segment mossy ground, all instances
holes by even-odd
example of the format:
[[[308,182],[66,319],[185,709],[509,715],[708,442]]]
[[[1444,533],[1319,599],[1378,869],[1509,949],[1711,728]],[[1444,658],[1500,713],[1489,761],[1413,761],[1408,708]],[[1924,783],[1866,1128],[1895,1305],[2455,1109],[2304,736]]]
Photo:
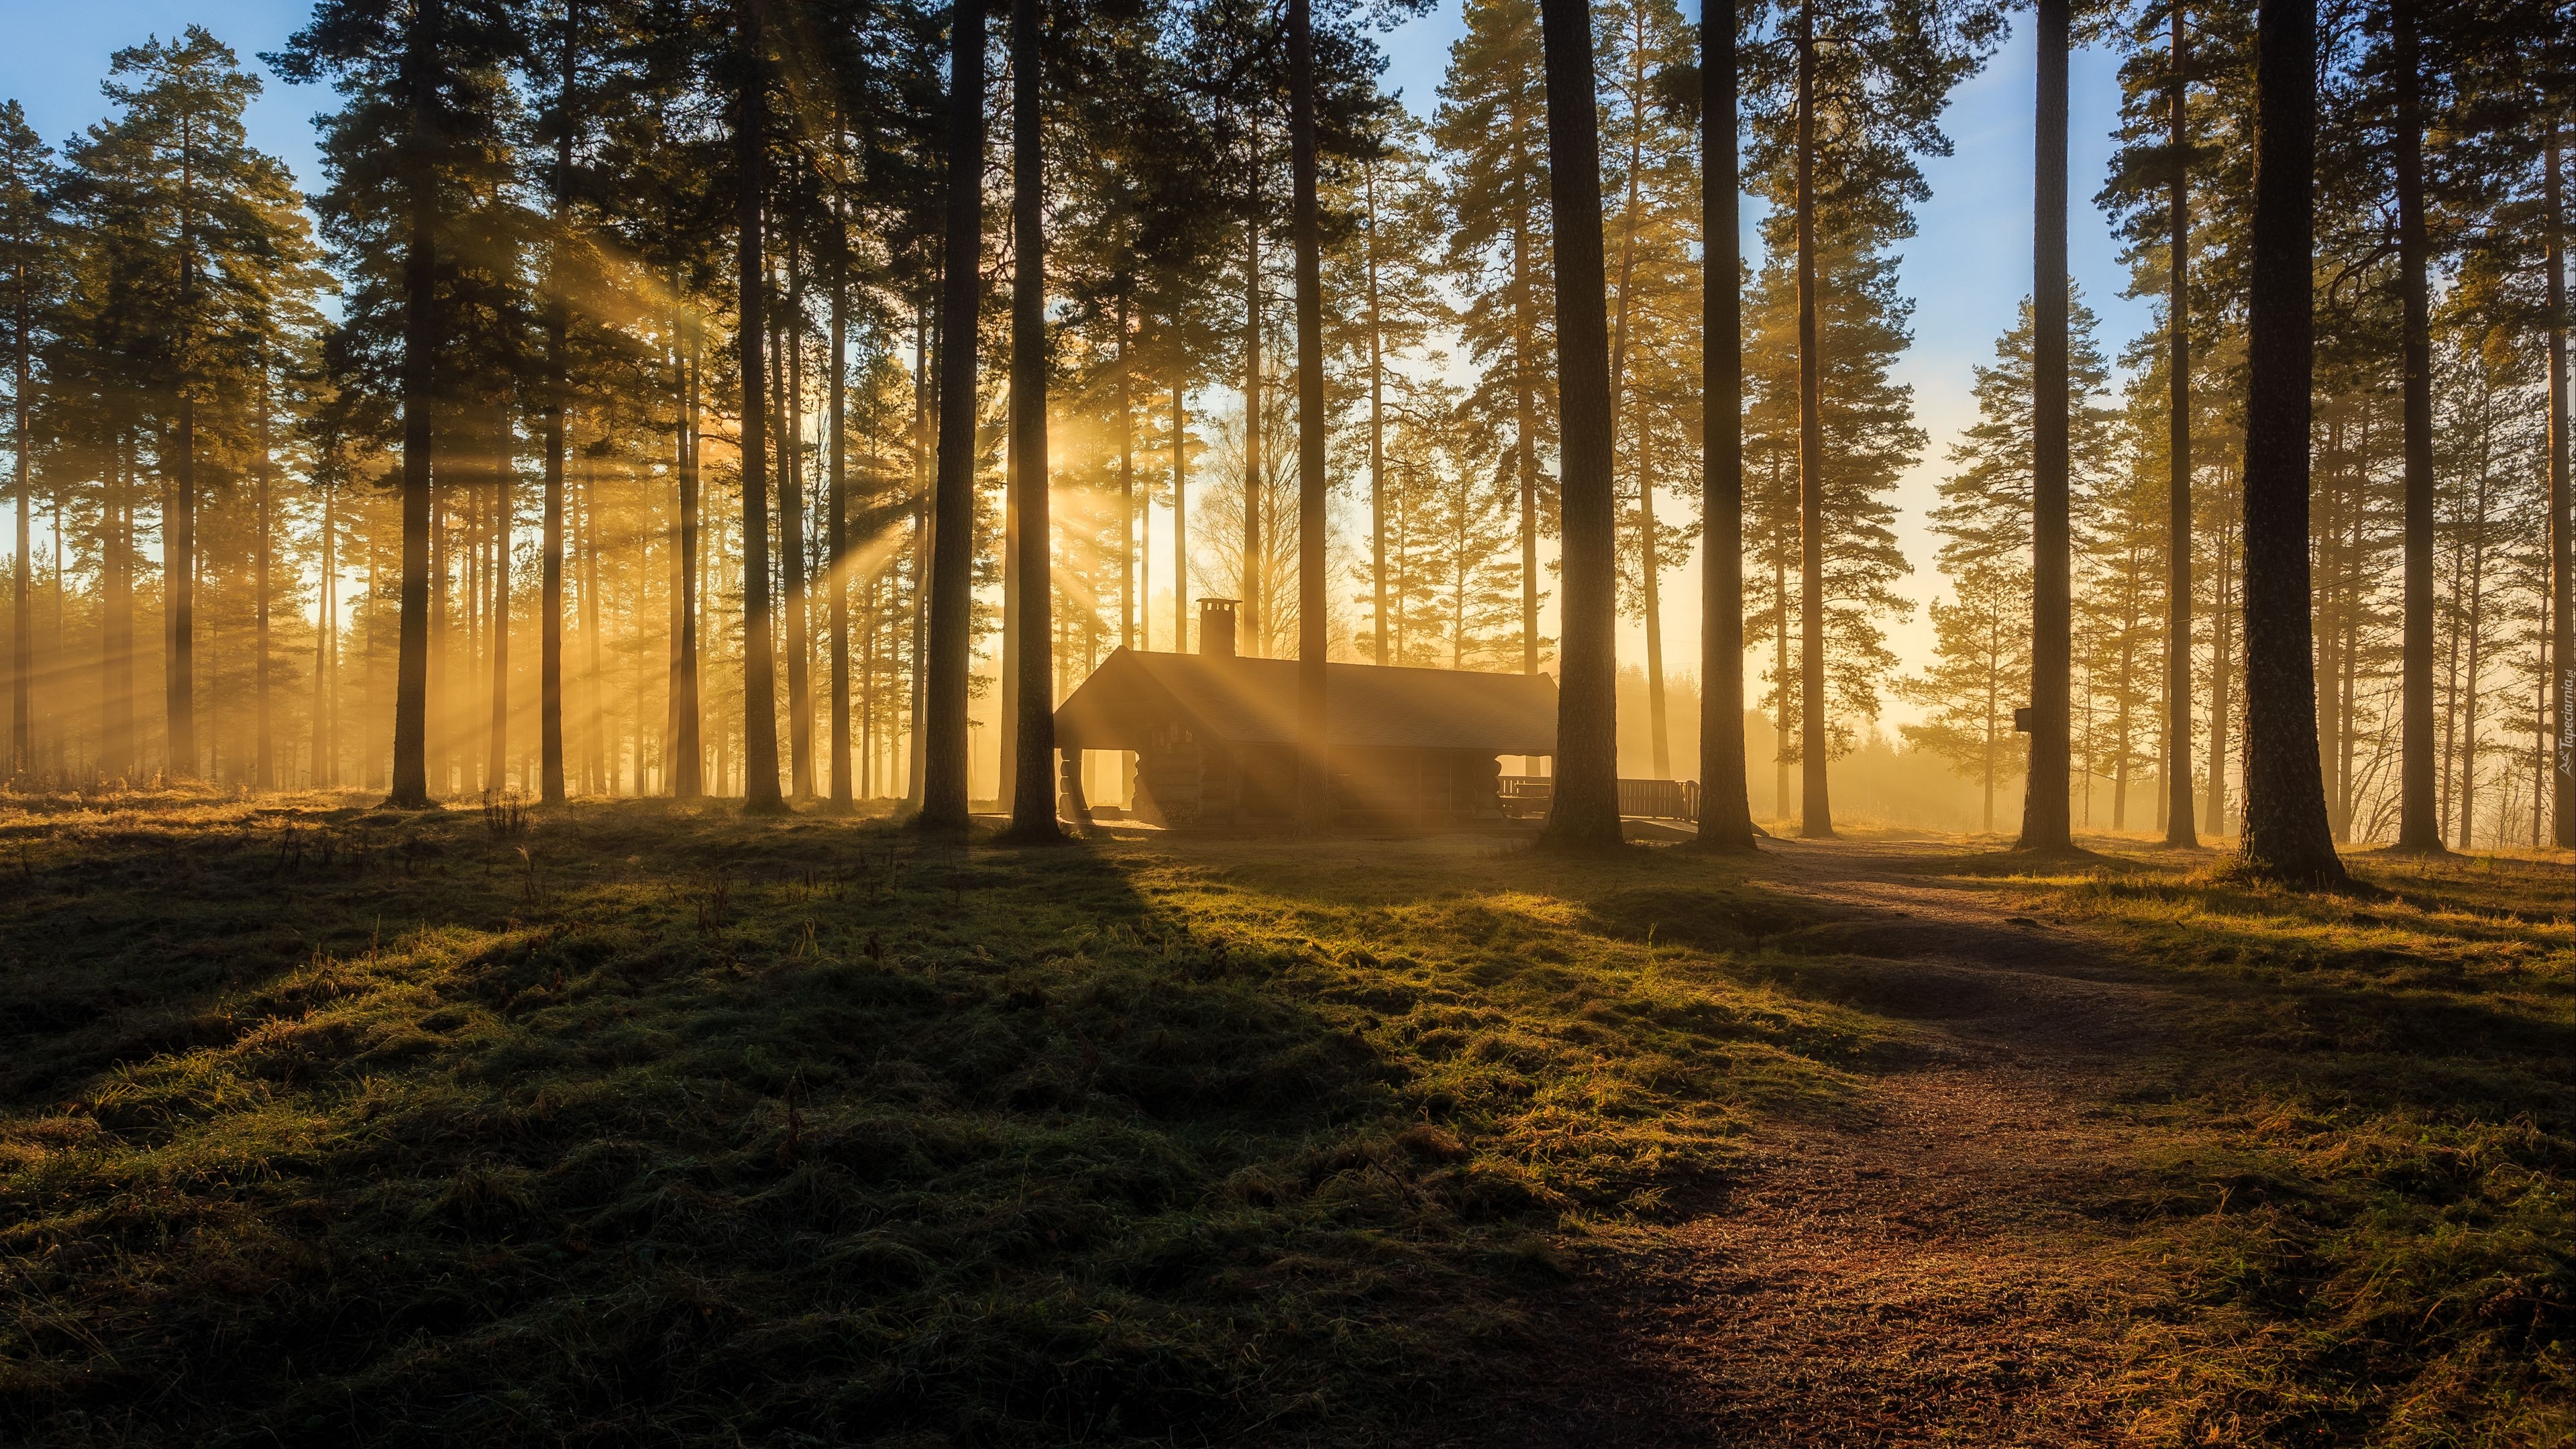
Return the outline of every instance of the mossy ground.
[[[2125,1113],[2171,1143],[2140,1165],[2137,1252],[2174,1282],[2173,1310],[2138,1329],[2125,1385],[2147,1442],[2535,1446],[2576,1443],[2576,929],[2576,873],[2566,855],[2478,855],[2431,861],[2363,850],[2347,856],[2363,892],[2318,896],[2230,881],[2220,860],[2101,840],[2112,868],[2001,884],[2024,908],[2109,939],[2168,985],[2186,1049],[2141,1062],[2125,1084]]]
[[[386,814],[352,798],[14,800],[0,817],[0,1443],[914,1444],[1528,1442],[1529,1377],[1615,1348],[1545,1341],[1535,1306],[1584,1292],[1632,1245],[1804,1133],[1856,1133],[1923,1043],[1920,1005],[1834,988],[1835,910],[1773,869],[1645,848],[1608,862],[1545,860],[1501,840],[1104,840],[1048,851],[931,844],[878,820],[741,821],[731,810],[622,801],[527,813]],[[2129,1329],[2114,1416],[2140,1442],[2545,1445],[2570,1438],[2576,1339],[2576,965],[2567,861],[2360,862],[2385,898],[2312,898],[2230,885],[2198,858],[2094,841],[2125,860],[2075,876],[1999,875],[1964,851],[1922,867],[2119,950],[2183,1026],[2120,1070],[2108,1104],[2155,1146],[2085,1210],[2117,1228],[2138,1282],[2169,1285]]]
[[[1590,1219],[1654,1217],[1673,1193],[1723,1168],[1758,1118],[1837,1111],[1874,1042],[1866,1019],[1738,981],[1723,969],[1762,893],[1674,851],[1570,868],[1491,841],[1134,844],[1022,852],[929,844],[880,822],[745,823],[728,810],[627,802],[493,819],[473,810],[398,816],[337,799],[25,801],[0,822],[0,1294],[0,1438],[66,1443],[1196,1441],[1246,1433],[1360,1443],[1419,1439],[1510,1364],[1520,1296],[1559,1281],[1561,1245]],[[1640,910],[1675,921],[1688,944],[1655,943]]]

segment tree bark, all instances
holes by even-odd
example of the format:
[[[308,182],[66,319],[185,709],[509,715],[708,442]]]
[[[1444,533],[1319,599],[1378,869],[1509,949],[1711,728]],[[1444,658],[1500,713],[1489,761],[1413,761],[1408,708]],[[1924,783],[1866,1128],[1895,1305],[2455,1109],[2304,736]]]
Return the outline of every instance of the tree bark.
[[[2551,754],[2552,839],[2559,848],[2576,848],[2576,716],[2571,716],[2571,696],[2576,694],[2576,606],[2570,585],[2576,585],[2576,547],[2571,547],[2571,443],[2568,354],[2568,305],[2566,293],[2563,125],[2553,120],[2546,150],[2548,357],[2548,474],[2550,607],[2549,642],[2549,690],[2554,727]]]
[[[983,105],[985,44],[980,0],[960,0],[952,6],[951,94],[946,165],[947,198],[939,347],[939,435],[925,693],[923,796],[918,823],[923,829],[961,833],[968,827],[968,704],[978,323],[983,202],[981,184],[985,129]]]
[[[766,420],[764,402],[766,273],[763,252],[763,204],[766,179],[766,61],[761,0],[735,0],[739,94],[736,113],[738,337],[741,396],[741,481],[743,494],[744,708],[745,746],[744,814],[783,815],[787,807],[780,791],[769,569]]]
[[[2038,0],[2033,315],[2034,545],[2032,663],[2032,734],[2019,850],[2049,852],[2071,850],[2070,707],[2072,688],[2071,538],[2068,421],[2067,134],[2069,0]]]
[[[485,786],[486,796],[499,795],[506,787],[508,759],[508,732],[511,534],[514,509],[514,461],[510,417],[506,403],[495,409],[495,466],[492,517],[492,547],[489,582],[491,603],[485,621],[490,657],[490,726]]]
[[[425,156],[415,155],[407,168],[410,192],[404,271],[404,354],[402,368],[402,558],[400,574],[400,620],[389,807],[418,810],[431,804],[427,777],[426,740],[429,609],[428,585],[432,446],[431,407],[436,385],[435,356],[441,331],[435,282],[437,213],[431,167]],[[435,59],[443,16],[443,0],[417,0],[404,63],[407,71],[410,143],[423,152],[435,142],[432,130],[436,98]]]
[[[1615,714],[1615,517],[1597,104],[1589,0],[1542,0],[1540,8],[1548,106],[1549,185],[1553,218],[1560,426],[1562,573],[1558,736],[1553,799],[1540,843],[1564,852],[1616,849],[1622,842],[1617,790]]]
[[[1703,0],[1701,16],[1702,66],[1701,159],[1703,223],[1703,430],[1701,790],[1697,842],[1703,849],[1745,852],[1756,848],[1749,808],[1743,726],[1742,431],[1743,390],[1737,29],[1731,5]]]
[[[1299,464],[1299,574],[1298,727],[1301,823],[1309,832],[1329,828],[1332,818],[1332,790],[1327,731],[1326,526],[1326,442],[1317,168],[1316,107],[1311,0],[1288,0],[1290,67],[1292,214],[1298,348]]]
[[[17,506],[15,524],[15,574],[13,583],[11,775],[24,776],[34,769],[32,591],[32,483],[28,390],[32,369],[32,279],[23,274],[17,277],[13,447]]]
[[[850,679],[849,618],[846,575],[847,457],[846,418],[848,258],[837,244],[839,218],[836,205],[836,246],[833,257],[829,321],[830,372],[827,387],[828,471],[825,528],[825,557],[830,663],[829,763],[831,804],[838,812],[853,809]]]
[[[547,394],[544,410],[544,447],[540,627],[540,799],[545,803],[561,803],[566,796],[562,725],[563,510],[565,409],[568,404],[565,347],[569,316],[562,253],[566,243],[573,134],[573,98],[580,10],[577,0],[567,0],[559,88],[552,193],[554,260],[546,304]]]
[[[253,788],[265,792],[276,788],[272,722],[271,615],[274,524],[274,458],[271,431],[272,402],[268,361],[264,356],[259,361],[256,489],[255,610],[255,726]],[[26,555],[23,548],[19,556],[22,574]]]
[[[1381,296],[1378,272],[1380,235],[1376,191],[1376,168],[1373,160],[1363,171],[1366,281],[1366,320],[1368,332],[1369,404],[1368,438],[1370,479],[1374,661],[1381,668],[1391,663],[1387,557],[1383,391],[1384,368]]]
[[[2334,848],[2323,796],[2310,651],[2309,459],[2313,362],[2313,162],[2316,115],[2316,0],[2261,0],[2257,23],[2255,196],[2251,232],[2243,527],[2246,673],[2245,816],[2239,866],[2251,874],[2309,887],[2341,886],[2348,878]]]
[[[909,681],[904,808],[917,813],[924,802],[926,733],[925,728],[930,601],[933,593],[933,481],[938,467],[927,455],[933,451],[934,413],[930,402],[934,384],[926,307],[917,303],[913,313],[914,338],[912,460],[914,492],[913,576],[909,614]]]
[[[784,631],[787,656],[791,795],[798,800],[813,800],[811,660],[805,558],[802,419],[804,302],[802,261],[791,235],[786,259],[788,304],[782,327],[783,355],[776,370],[781,384],[780,407],[784,424],[779,451],[780,555],[786,617]]]
[[[1828,786],[1824,617],[1824,443],[1821,410],[1821,364],[1816,272],[1815,161],[1815,39],[1813,3],[1800,5],[1797,40],[1795,245],[1800,377],[1801,641],[1800,661],[1802,801],[1800,835],[1812,839],[1833,838]]]
[[[2403,624],[2399,849],[2438,853],[2444,849],[2436,793],[2433,686],[2433,565],[2434,495],[2428,265],[2423,192],[2423,133],[2415,0],[2390,0],[2395,102],[2392,155],[2398,210],[2398,250],[2403,319],[2402,407],[2404,434]]]
[[[1186,363],[1176,350],[1174,373],[1171,383],[1174,582],[1174,621],[1172,653],[1189,653],[1190,593],[1188,574],[1188,536],[1186,502]]]
[[[1260,183],[1257,119],[1247,129],[1247,222],[1245,266],[1244,461],[1243,506],[1238,649],[1246,655],[1262,655],[1262,518],[1261,475],[1264,448],[1262,366],[1263,353],[1260,224]]]
[[[2170,19],[2171,86],[2168,107],[2168,145],[2173,157],[2168,189],[2169,472],[2168,499],[2166,734],[2163,770],[2165,844],[2176,847],[2197,847],[2192,795],[2191,646],[2192,610],[2192,401],[2188,282],[2190,219],[2188,184],[2188,103],[2186,5],[2176,0]]]
[[[1116,306],[1117,341],[1114,362],[1117,372],[1116,405],[1120,487],[1120,645],[1131,650],[1138,647],[1143,611],[1139,593],[1137,565],[1142,543],[1139,536],[1139,509],[1135,471],[1129,301],[1126,289],[1122,284]]]
[[[1539,629],[1538,547],[1539,528],[1537,410],[1532,379],[1535,332],[1528,262],[1530,222],[1525,210],[1516,215],[1512,243],[1512,303],[1515,315],[1514,350],[1515,463],[1519,530],[1522,638],[1525,674],[1538,674],[1542,645]]]
[[[585,779],[587,792],[615,794],[616,768],[609,754],[602,697],[605,691],[600,614],[600,585],[595,472],[586,464],[581,480],[577,513],[578,551],[580,562],[581,631],[585,648]]]
[[[672,708],[673,728],[664,768],[670,794],[680,800],[700,800],[705,793],[698,635],[702,567],[701,488],[698,417],[702,335],[694,319],[683,322],[686,352],[682,364],[680,408],[675,608],[676,650]]]
[[[1051,843],[1064,838],[1056,817],[1057,772],[1054,747],[1050,479],[1046,383],[1041,0],[1013,0],[1010,46],[1013,72],[1013,195],[1014,263],[1009,426],[1012,433],[1010,493],[1017,515],[1018,598],[1016,766],[1008,838],[1021,843]]]
[[[165,687],[167,772],[175,778],[195,778],[199,759],[194,716],[194,600],[196,576],[196,407],[194,370],[186,328],[194,290],[192,131],[183,125],[181,203],[179,222],[181,341],[175,471],[164,521],[164,567],[167,644]]]

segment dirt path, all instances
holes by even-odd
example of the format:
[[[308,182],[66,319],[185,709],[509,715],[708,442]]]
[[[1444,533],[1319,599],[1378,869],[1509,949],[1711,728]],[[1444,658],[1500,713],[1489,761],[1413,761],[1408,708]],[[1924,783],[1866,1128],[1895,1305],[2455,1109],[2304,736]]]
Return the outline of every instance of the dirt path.
[[[1864,915],[1800,934],[1818,955],[1783,985],[1905,1021],[1907,1060],[1877,1079],[1865,1121],[1779,1133],[1752,1155],[1764,1165],[1694,1216],[1595,1258],[1578,1292],[1537,1327],[1548,1342],[1596,1345],[1513,1437],[1523,1442],[1643,1445],[2072,1445],[2113,1442],[2103,1402],[2123,1317],[2153,1289],[2116,1247],[2116,1229],[2082,1210],[2131,1174],[2132,1139],[2096,1103],[2160,1038],[2159,991],[2077,934],[2019,914],[1979,884],[1919,875],[1908,868],[1957,847],[1782,842],[1766,849],[1767,884]]]

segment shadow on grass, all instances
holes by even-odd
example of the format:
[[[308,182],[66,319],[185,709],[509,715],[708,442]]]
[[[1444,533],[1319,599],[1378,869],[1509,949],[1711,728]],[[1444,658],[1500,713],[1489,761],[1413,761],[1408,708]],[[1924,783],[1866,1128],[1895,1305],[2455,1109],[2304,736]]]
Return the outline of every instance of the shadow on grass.
[[[1595,1215],[1656,1215],[1674,1190],[1725,1168],[1761,1114],[1835,1110],[1874,1043],[1866,1020],[1738,984],[1717,957],[1785,909],[1703,861],[1537,862],[1443,841],[1308,849],[1251,843],[1012,851],[809,817],[769,824],[649,803],[579,808],[505,828],[457,811],[431,820],[321,801],[300,815],[236,806],[73,812],[0,824],[27,851],[0,932],[0,1252],[0,1430],[31,1441],[456,1443],[923,1436],[1022,1443],[1308,1433],[1336,1439],[1421,1437],[1521,1353],[1514,1298],[1559,1272],[1546,1236]],[[1671,919],[1700,943],[1635,941],[1622,924]]]

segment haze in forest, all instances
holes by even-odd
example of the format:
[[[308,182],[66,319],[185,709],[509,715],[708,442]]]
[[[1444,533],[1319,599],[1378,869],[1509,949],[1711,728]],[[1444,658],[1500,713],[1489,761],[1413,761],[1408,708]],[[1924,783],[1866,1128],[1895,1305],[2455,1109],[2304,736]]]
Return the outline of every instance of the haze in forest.
[[[1830,625],[1836,777],[1858,818],[1935,828],[1992,828],[2020,791],[2008,697],[2024,687],[2008,658],[1964,658],[1956,624],[1971,594],[2027,586],[1978,574],[1961,529],[1976,524],[1956,506],[1959,491],[1992,487],[1991,471],[2028,444],[1998,349],[2027,348],[2031,40],[2028,18],[1998,24],[1965,49],[1912,129],[1890,137],[1901,162],[1874,184],[1885,194],[1850,240],[1841,284],[1862,310],[1847,319],[1866,358],[1855,405],[1884,412],[1875,436],[1851,440],[1861,458],[1848,611]],[[2094,360],[2086,403],[2099,414],[2079,646],[2077,814],[2086,825],[2125,829],[2164,809],[2153,698],[2163,644],[2141,593],[2110,604],[2114,587],[2149,566],[2144,493],[2122,494],[2114,475],[2144,476],[2156,466],[2155,333],[2162,327],[2153,238],[2134,187],[2155,103],[2152,35],[2144,27],[2102,29],[2073,54],[2069,273],[2082,306],[2090,308],[2080,343]],[[2540,604],[2532,529],[2516,529],[2508,515],[2539,485],[2532,333],[2497,331],[2497,315],[2477,290],[2474,262],[2446,261],[2439,291],[2448,310],[2440,321],[2445,371],[2442,788],[2446,818],[2457,813],[2458,831],[2486,828],[2498,843],[2540,830],[2539,655],[2515,642],[2538,637],[2523,622]],[[295,437],[271,438],[268,521],[282,550],[266,671],[246,666],[238,652],[249,627],[230,581],[209,576],[215,602],[206,617],[210,724],[195,770],[222,778],[359,784],[369,779],[383,728],[382,680],[355,685],[340,654],[353,644],[368,663],[390,646],[380,630],[366,635],[369,599],[380,598],[353,570],[349,549],[373,547],[384,457],[293,455]],[[1415,244],[1451,250],[1420,273],[1421,307],[1407,345],[1390,347],[1382,376],[1410,394],[1408,405],[1450,413],[1449,421],[1469,429],[1445,439],[1436,429],[1406,435],[1435,471],[1465,476],[1490,463],[1478,450],[1505,445],[1474,436],[1479,379],[1490,378],[1496,355],[1462,320],[1491,305],[1470,274],[1477,260],[1436,234],[1450,189],[1482,138],[1442,133],[1443,111],[1495,82],[1477,71],[1526,61],[1492,50],[1499,11],[1450,3],[1390,27],[1371,38],[1387,60],[1374,86],[1402,98],[1368,123],[1390,160],[1382,164],[1390,227],[1432,227]],[[644,791],[667,787],[657,760],[670,746],[652,737],[659,715],[666,734],[676,716],[642,696],[657,687],[643,657],[659,645],[645,579],[657,525],[645,494],[618,498],[662,465],[639,452],[633,426],[597,414],[595,436],[570,440],[580,473],[570,606],[587,611],[571,625],[567,686],[592,701],[579,706],[595,757],[581,766],[586,789]],[[1151,406],[1130,398],[1124,458],[1099,412],[1098,371],[1114,347],[1082,339],[1085,309],[1096,321],[1099,301],[1059,293],[1053,313],[1075,350],[1096,349],[1071,365],[1093,369],[1092,382],[1054,393],[1055,446],[1052,452],[1060,519],[1092,532],[1087,540],[1059,540],[1064,597],[1084,606],[1083,621],[1059,620],[1059,694],[1120,639],[1145,648],[1171,648],[1173,511],[1147,477],[1128,529],[1129,571],[1113,581],[1099,511],[1120,468],[1133,492],[1138,426],[1151,433]],[[95,577],[87,627],[103,638],[141,630],[116,683],[89,681],[99,699],[124,690],[125,704],[51,702],[41,763],[59,771],[95,770],[123,753],[138,772],[168,766],[151,711],[110,720],[148,694],[170,646],[150,575],[164,570],[165,528],[150,497],[111,504],[119,541],[88,559],[40,515],[29,536],[41,571],[48,551],[61,558],[46,679],[69,682],[84,567]],[[1674,527],[1649,580],[1626,560],[1617,628],[1620,682],[1618,766],[1622,776],[1696,778],[1699,556],[1692,544],[1696,422],[1677,409],[1672,449],[1644,495],[1623,458],[1624,493],[1661,509],[1655,528]],[[1649,328],[1662,285],[1674,300],[1685,296],[1678,271],[1656,280],[1656,247],[1672,269],[1695,263],[1685,119],[1665,93],[1663,75],[1687,63],[1689,25],[1679,10],[1644,1],[1600,16],[1605,178],[1615,247],[1643,248],[1649,266],[1635,276],[1641,326]],[[493,592],[528,589],[535,521],[521,510],[498,532],[468,513],[441,526],[473,552],[451,582],[477,591],[457,619],[459,680],[441,677],[445,790],[495,789],[505,776],[522,787],[536,722],[527,602]],[[2340,749],[2337,829],[2368,839],[2390,825],[2393,716],[2384,654],[2384,603],[2366,564],[2389,542],[2365,525],[2350,540],[2353,568],[2321,592],[2330,648],[2350,677],[2329,703],[2327,750]],[[0,82],[25,94],[34,135],[57,144],[114,114],[92,86],[106,56],[150,33],[175,43],[185,17],[166,6],[106,6],[46,15],[0,71]],[[910,651],[918,645],[897,617],[919,601],[905,548],[878,522],[855,677],[862,795],[901,796],[914,769]],[[1357,578],[1366,561],[1371,471],[1359,446],[1353,337],[1337,332],[1332,356],[1331,640],[1336,657],[1374,658],[1374,607]],[[288,4],[227,12],[209,41],[232,48],[219,66],[265,78],[256,96],[238,102],[248,154],[267,153],[305,188],[321,187],[329,175],[312,117],[324,92],[285,84],[260,57],[283,47],[303,14]],[[1531,652],[1503,637],[1511,632],[1499,602],[1487,618],[1466,596],[1499,585],[1474,571],[1508,552],[1500,535],[1476,545],[1492,557],[1397,560],[1399,599],[1424,591],[1424,620],[1392,625],[1415,662],[1482,668],[1508,667],[1516,651],[1547,669],[1550,646]],[[881,491],[905,446],[906,379],[928,334],[907,336],[894,292],[879,287],[875,322],[853,321],[857,372],[844,373],[842,399],[853,415],[867,414],[850,451]],[[2218,568],[2205,576],[2194,649],[2202,728],[2218,733],[2194,744],[2202,829],[2232,832],[2230,547],[2223,518],[2208,523]],[[1206,451],[1199,486],[1210,521],[1240,532],[1246,506],[1239,479],[1259,450],[1245,422],[1241,382],[1221,364],[1194,371],[1189,398],[1194,445]],[[1768,753],[1778,738],[1779,690],[1792,664],[1780,646],[1791,626],[1784,603],[1766,626],[1758,580],[1748,578],[1749,788],[1758,812],[1783,819],[1796,813],[1783,762]],[[809,264],[802,283],[787,262],[777,282],[803,311],[791,382],[800,395],[779,417],[793,437],[808,510],[821,508],[828,408],[818,376],[825,363],[821,287]],[[2365,443],[2346,449],[2338,431],[2324,441],[2348,460],[2354,518],[2371,513],[2395,466],[2385,430],[2373,434],[2368,416],[2391,402],[2387,375],[2353,372],[2341,394]],[[992,799],[1002,783],[1005,646],[984,625],[976,636],[971,795]],[[1295,488],[1279,473],[1294,402],[1286,395],[1294,345],[1285,337],[1284,234],[1270,236],[1267,487]],[[1242,593],[1257,627],[1270,591],[1285,587],[1286,554],[1246,572],[1240,549],[1204,530],[1192,539],[1190,594]],[[348,330],[351,252],[323,235],[305,264],[313,340]],[[1775,197],[1750,177],[1742,231],[1758,314],[1766,267],[1782,256]],[[471,425],[455,434],[458,448],[502,448],[532,483],[540,442],[524,401],[496,401],[490,442],[476,443]],[[2223,303],[2212,319],[2215,466],[2224,475],[2230,377],[2225,352],[2235,323]],[[608,326],[651,330],[638,306],[640,275],[597,279],[605,291],[587,305]],[[808,652],[791,669],[799,678],[820,671],[823,629],[803,600],[785,643]],[[1640,332],[1638,364],[1651,369],[1660,346],[1686,362],[1688,329],[1697,324],[1676,311],[1662,340]],[[1329,178],[1328,206],[1345,222],[1361,214],[1359,171],[1346,166]],[[91,473],[145,479],[145,451],[92,450]],[[273,422],[310,442],[319,392],[281,403]],[[497,737],[509,758],[469,762],[466,736],[480,733],[499,693]],[[324,526],[313,485],[341,467],[347,517]],[[781,683],[803,721],[798,749],[819,749],[810,682]],[[1521,630],[1551,640],[1558,629],[1554,588],[1544,585]],[[701,626],[715,669],[726,665],[722,583]],[[218,528],[255,468],[218,464]],[[1274,600],[1254,652],[1286,653],[1288,611]],[[719,782],[740,767],[725,729],[713,726],[707,744]],[[830,573],[818,555],[797,561],[778,586],[795,591]],[[1345,283],[1360,264],[1347,225],[1326,262]],[[975,596],[984,611],[1000,610],[1000,576],[979,577]],[[801,523],[803,547],[819,552],[826,528],[818,514]],[[1213,256],[1198,284],[1218,299],[1227,285]],[[1553,536],[1540,537],[1535,555],[1552,578],[1557,562]],[[1168,468],[1169,450],[1143,439],[1147,470]],[[1430,604],[1445,566],[1449,617],[1443,624]],[[533,116],[544,106],[532,79],[514,102]],[[535,265],[534,233],[503,245],[526,249],[509,265]],[[1629,554],[1645,547],[1643,527],[1621,516]],[[324,548],[342,550],[328,589],[319,559]],[[1427,493],[1417,506],[1434,522],[1442,504]],[[611,272],[639,257],[604,251]],[[1406,220],[1407,196],[1422,198],[1420,218]],[[1677,405],[1693,384],[1677,371]],[[1456,497],[1452,511],[1492,506]],[[111,586],[134,604],[102,602]],[[2364,210],[2379,203],[2358,193],[2347,199]],[[1257,511],[1280,507],[1288,495],[1252,505]],[[543,188],[523,181],[521,205]],[[1101,778],[1096,787],[1118,794],[1123,785]],[[530,149],[520,160],[531,169],[543,159]],[[1773,654],[1765,656],[1762,631],[1772,629]],[[105,656],[92,642],[93,661]]]

